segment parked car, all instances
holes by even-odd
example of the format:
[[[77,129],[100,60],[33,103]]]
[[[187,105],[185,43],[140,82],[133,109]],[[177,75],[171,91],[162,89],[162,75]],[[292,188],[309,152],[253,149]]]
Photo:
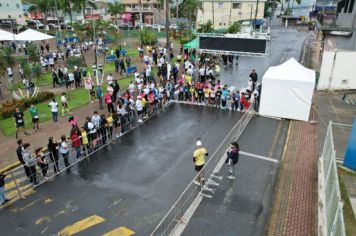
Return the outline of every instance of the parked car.
[[[59,29],[59,26],[53,23],[52,23],[48,24],[49,31],[50,30],[55,30]]]
[[[179,30],[180,29],[178,25],[174,24],[173,24],[169,26],[169,29]]]
[[[69,25],[65,24],[62,23],[60,26],[62,30],[66,30],[65,29],[69,30],[73,30],[73,27]]]
[[[43,24],[38,20],[28,20],[27,22],[27,26],[28,28],[37,29],[45,29],[45,25]]]
[[[164,30],[165,28],[165,26],[158,24],[153,24],[152,27],[152,29],[160,30]]]
[[[135,28],[130,24],[130,25],[126,23],[123,23],[119,25],[119,29],[126,30],[130,29],[131,30]]]
[[[142,28],[151,28],[152,26],[151,25],[146,23],[142,23]],[[140,29],[141,27],[141,23],[137,23],[135,26],[136,29]]]

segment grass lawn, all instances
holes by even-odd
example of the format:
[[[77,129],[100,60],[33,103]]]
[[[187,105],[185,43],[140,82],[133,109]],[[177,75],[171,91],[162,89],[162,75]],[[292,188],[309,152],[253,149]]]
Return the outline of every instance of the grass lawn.
[[[346,235],[356,235],[356,221],[349,198],[347,190],[344,182],[342,176],[345,175],[349,175],[356,176],[356,174],[353,174],[344,170],[340,168],[338,168],[339,182],[340,186],[340,190],[342,201],[344,202],[343,211],[345,225],[346,231]]]
[[[69,101],[69,107],[71,110],[80,107],[89,103],[89,99],[88,90],[83,88],[77,89],[69,92],[67,96],[70,100]],[[2,133],[6,136],[10,136],[15,134],[16,130],[13,118],[8,118],[6,119],[0,120],[0,129]],[[52,119],[52,117],[48,103],[51,101],[48,101],[37,104],[36,107],[39,109],[40,123],[42,123]],[[126,90],[130,82],[134,79],[132,75],[128,77],[120,80],[119,79],[119,83],[122,90]],[[25,128],[32,128],[31,116],[27,108],[24,112],[25,118]],[[56,95],[56,99],[59,104],[59,114],[62,108],[60,102],[60,95]],[[103,84],[103,91],[106,91],[107,84]]]
[[[88,91],[84,89],[77,89],[79,90],[71,91],[70,94],[69,108],[72,109],[82,106],[88,103],[89,102],[89,98]],[[6,136],[10,136],[15,134],[16,130],[12,116],[11,118],[4,119],[0,121],[0,128],[4,135]],[[37,107],[39,111],[40,123],[42,123],[52,119],[50,108],[48,107],[48,103],[51,101],[47,101],[37,104],[36,107]],[[28,128],[32,128],[32,125],[31,116],[27,108],[24,112],[25,118],[25,127]],[[56,99],[59,104],[59,112],[60,112],[62,108],[60,102],[60,95],[56,95]]]

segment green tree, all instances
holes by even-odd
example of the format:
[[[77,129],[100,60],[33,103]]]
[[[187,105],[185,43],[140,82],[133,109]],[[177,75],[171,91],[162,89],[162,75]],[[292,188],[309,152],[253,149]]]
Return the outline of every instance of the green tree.
[[[236,22],[234,22],[230,27],[229,25],[228,32],[228,33],[235,34],[239,32],[240,30],[240,23]]]
[[[145,45],[154,45],[157,41],[157,36],[155,32],[147,29],[142,29],[144,30],[139,31],[139,36],[142,44]]]
[[[32,65],[32,70],[33,78],[34,76],[37,80],[37,84],[39,84],[39,80],[42,74],[42,66],[38,63],[36,63]]]
[[[73,9],[77,11],[81,11],[83,15],[84,18],[85,14],[85,8],[86,10],[87,6],[89,6],[94,9],[98,9],[97,8],[96,4],[92,1],[84,0],[71,0],[73,3]]]
[[[112,14],[110,15],[114,15],[115,23],[116,26],[117,24],[117,15],[120,14],[125,11],[125,7],[120,3],[115,1],[114,3],[110,3],[109,1],[108,6],[107,13]]]
[[[30,65],[28,62],[27,58],[26,58],[23,56],[19,56],[18,58],[17,56],[17,61],[20,65],[23,70],[25,78],[30,79],[31,77],[31,73],[32,73]]]
[[[211,21],[209,19],[208,22],[205,24],[203,24],[199,25],[198,32],[210,33],[213,32],[213,25]]]
[[[44,18],[44,23],[47,29],[47,17],[48,13],[52,8],[53,10],[54,2],[51,0],[33,0],[32,3],[34,3],[30,6],[29,10],[30,12],[33,11],[37,12],[39,11],[43,14]]]
[[[73,13],[72,4],[72,0],[60,0],[59,3],[59,7],[65,15],[69,15],[70,19],[70,22],[72,25],[73,21]]]
[[[32,44],[28,44],[26,48],[27,48],[27,50],[28,58],[29,62],[34,63],[36,63],[40,62],[40,55],[37,47],[35,46],[37,45]]]
[[[195,24],[197,17],[198,8],[199,10],[201,7],[201,3],[198,1],[200,0],[183,0],[182,3],[179,4],[179,16],[188,18],[192,23],[193,21],[193,25]]]

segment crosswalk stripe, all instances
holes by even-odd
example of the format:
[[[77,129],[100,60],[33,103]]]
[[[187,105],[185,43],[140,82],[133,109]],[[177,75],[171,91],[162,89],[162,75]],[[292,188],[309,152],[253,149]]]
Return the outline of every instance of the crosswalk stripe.
[[[31,184],[27,184],[27,185],[19,187],[21,193],[24,193],[23,196],[27,196],[33,193],[35,191],[32,191],[24,192],[28,190],[31,188]],[[9,192],[6,192],[6,194],[7,198],[11,199],[18,195],[19,195],[18,191],[15,187],[15,189]]]
[[[345,100],[348,105],[350,105],[350,103],[349,99],[347,99]]]
[[[350,104],[355,105],[355,100],[353,99],[349,101],[352,103]]]
[[[135,234],[135,232],[125,227],[121,226],[122,227],[119,227],[103,235],[104,236],[130,236]]]
[[[85,218],[77,222],[62,229],[58,234],[58,236],[70,236],[87,229],[93,226],[103,222],[105,221],[105,219],[101,217],[96,215],[92,215],[92,216]]]

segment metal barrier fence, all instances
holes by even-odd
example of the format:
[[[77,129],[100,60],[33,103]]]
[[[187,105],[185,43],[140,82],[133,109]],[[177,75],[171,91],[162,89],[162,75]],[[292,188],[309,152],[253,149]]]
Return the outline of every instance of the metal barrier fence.
[[[77,159],[77,150],[70,145],[70,141],[68,144],[69,150],[67,167],[65,164],[65,158],[58,151],[57,154],[58,160],[56,161],[54,153],[49,152],[45,152],[37,159],[42,158],[47,160],[47,164],[40,165],[36,163],[33,170],[35,171],[26,172],[26,168],[22,165],[17,167],[6,173],[5,184],[5,195],[12,202],[25,197],[33,191],[33,189],[53,178],[57,175],[65,171],[70,171],[70,168],[83,160],[88,158],[101,149],[109,145],[117,139],[115,133],[111,133],[107,127],[98,127],[98,136],[95,140],[96,146],[92,146],[93,142],[88,145],[81,145],[80,150],[80,157]],[[138,116],[136,112],[132,112],[121,118],[121,124],[122,128],[125,132],[125,134],[143,123],[137,121],[142,117]],[[160,106],[151,114],[147,111],[146,121],[152,118],[159,112],[161,112],[168,108],[171,103],[168,103],[164,106]],[[36,185],[32,185],[31,179],[30,177],[38,183]],[[105,129],[105,132],[102,132],[101,129]]]
[[[169,235],[173,232],[180,222],[182,218],[188,209],[194,201],[204,189],[204,187],[195,184],[194,181],[200,173],[200,171],[189,184],[160,222],[151,234],[151,236],[162,235]],[[212,177],[216,176],[217,173],[213,173],[215,168],[226,152],[232,141],[236,141],[240,136],[246,127],[248,123],[252,117],[254,113],[254,104],[252,103],[249,108],[241,118],[234,126],[227,135],[216,150],[205,164],[201,172],[203,172],[205,176],[209,176],[209,179],[206,184],[208,185]]]
[[[330,122],[327,129],[327,132],[321,157],[319,158],[318,167],[318,235],[322,236],[339,235],[343,236],[346,235],[343,214],[343,205],[340,193],[337,169],[332,127],[333,123]]]

